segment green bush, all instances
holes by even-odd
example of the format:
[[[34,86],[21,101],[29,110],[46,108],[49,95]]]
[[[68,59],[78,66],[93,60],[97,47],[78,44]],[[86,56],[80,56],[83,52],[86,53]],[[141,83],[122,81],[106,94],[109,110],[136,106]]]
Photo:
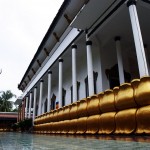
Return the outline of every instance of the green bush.
[[[32,127],[32,119],[31,118],[29,119],[27,118],[19,122],[12,125],[12,127],[13,131],[17,131],[17,128],[19,131],[19,128],[21,132],[25,132],[23,131],[28,132]]]

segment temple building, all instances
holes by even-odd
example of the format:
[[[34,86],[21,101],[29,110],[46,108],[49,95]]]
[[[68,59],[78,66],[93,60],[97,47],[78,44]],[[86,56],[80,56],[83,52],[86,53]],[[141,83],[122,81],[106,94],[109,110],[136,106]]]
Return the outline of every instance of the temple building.
[[[150,37],[149,39],[150,31],[150,0],[64,0],[64,1],[43,39],[27,70],[18,86],[19,89],[23,91],[22,100],[23,109],[26,118],[37,117],[47,112],[67,106],[78,101],[105,91],[108,89],[112,90],[117,87],[125,83],[129,83],[134,79],[139,79],[145,76],[149,76],[150,68]]]

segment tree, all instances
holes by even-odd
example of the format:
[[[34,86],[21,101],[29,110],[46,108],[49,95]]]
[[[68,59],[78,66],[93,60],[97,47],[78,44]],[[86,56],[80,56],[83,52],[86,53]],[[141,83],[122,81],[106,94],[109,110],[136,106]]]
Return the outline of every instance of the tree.
[[[7,92],[3,91],[1,92],[0,99],[0,111],[4,112],[8,112],[12,110],[12,106],[13,106],[11,101],[9,101],[12,97],[16,97],[16,95],[15,95],[9,90],[5,91]]]

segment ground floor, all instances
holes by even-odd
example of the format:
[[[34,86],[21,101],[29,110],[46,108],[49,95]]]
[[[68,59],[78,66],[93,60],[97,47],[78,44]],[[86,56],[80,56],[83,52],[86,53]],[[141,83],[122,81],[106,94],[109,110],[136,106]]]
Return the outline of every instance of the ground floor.
[[[31,149],[35,150],[50,149],[54,150],[63,149],[75,150],[82,149],[90,150],[99,149],[115,149],[113,150],[120,149],[126,149],[124,150],[131,149],[150,149],[150,137],[148,136],[73,136],[63,135],[65,136],[57,135],[41,135],[17,133],[0,132],[0,149],[7,150],[12,149],[10,150],[23,149]]]

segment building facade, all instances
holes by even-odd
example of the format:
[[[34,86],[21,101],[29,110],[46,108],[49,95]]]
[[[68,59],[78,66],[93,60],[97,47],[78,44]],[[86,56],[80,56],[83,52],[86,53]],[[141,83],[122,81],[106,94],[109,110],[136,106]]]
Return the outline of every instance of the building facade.
[[[150,43],[149,39],[150,31],[150,24],[149,20],[150,16],[150,2],[147,0],[78,0],[75,1],[71,0],[65,0],[49,28],[29,66],[19,84],[18,88],[23,91],[23,97],[22,106],[26,106],[25,111],[25,117],[29,118],[33,117],[33,121],[37,115],[38,116],[55,109],[65,106],[82,99],[99,93],[108,89],[113,89],[113,88],[131,80],[145,76],[149,76],[149,65],[150,59],[149,54],[150,52],[149,47]]]

